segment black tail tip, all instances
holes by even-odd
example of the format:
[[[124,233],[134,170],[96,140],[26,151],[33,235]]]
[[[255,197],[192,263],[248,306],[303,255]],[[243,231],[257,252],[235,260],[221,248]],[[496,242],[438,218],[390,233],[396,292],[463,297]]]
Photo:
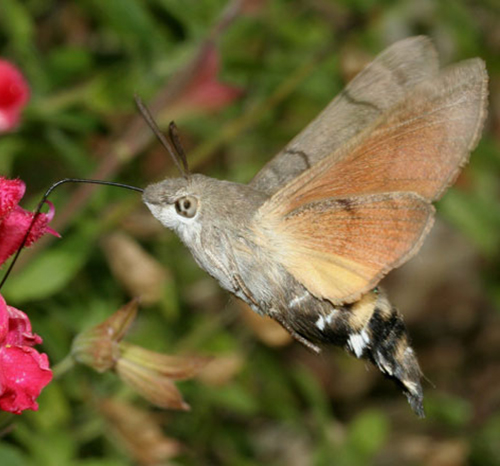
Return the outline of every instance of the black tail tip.
[[[404,392],[412,409],[417,416],[422,419],[425,418],[425,412],[423,404],[423,393],[421,389],[416,393],[412,393],[408,390],[404,388]]]

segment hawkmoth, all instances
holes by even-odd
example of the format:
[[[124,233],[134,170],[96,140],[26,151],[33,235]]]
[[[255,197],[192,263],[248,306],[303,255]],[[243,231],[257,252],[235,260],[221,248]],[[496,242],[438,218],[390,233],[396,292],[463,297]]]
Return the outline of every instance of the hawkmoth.
[[[377,285],[383,276],[415,255],[432,226],[435,211],[433,204],[455,180],[478,141],[486,115],[487,93],[487,75],[483,61],[475,57],[440,70],[436,51],[428,37],[414,37],[397,42],[383,52],[351,81],[339,95],[246,185],[189,173],[186,160],[174,139],[181,176],[150,185],[144,190],[143,200],[152,213],[164,226],[173,230],[190,250],[198,264],[219,281],[222,286],[249,304],[255,312],[274,318],[300,342],[317,353],[325,343],[342,346],[357,357],[369,359],[385,374],[400,384],[415,412],[423,416],[421,372],[401,315]]]

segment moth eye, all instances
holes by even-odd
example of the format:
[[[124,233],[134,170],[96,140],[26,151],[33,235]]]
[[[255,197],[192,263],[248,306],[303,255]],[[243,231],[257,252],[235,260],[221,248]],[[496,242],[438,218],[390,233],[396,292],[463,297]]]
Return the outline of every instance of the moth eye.
[[[192,196],[186,196],[180,198],[176,200],[175,205],[176,212],[180,215],[190,219],[196,215],[198,202],[196,198]]]

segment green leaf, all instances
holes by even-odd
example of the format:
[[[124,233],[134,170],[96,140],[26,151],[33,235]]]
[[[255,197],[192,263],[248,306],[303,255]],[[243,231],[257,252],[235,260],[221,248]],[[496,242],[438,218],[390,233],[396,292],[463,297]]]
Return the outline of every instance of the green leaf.
[[[29,451],[36,465],[53,466],[68,465],[75,454],[76,446],[73,436],[73,432],[66,430],[62,430],[55,432],[38,432],[35,436],[35,431],[30,428],[25,424],[19,424],[13,433],[17,440],[24,445],[25,449]],[[7,464],[11,464],[2,462],[1,464]]]
[[[30,13],[25,2],[17,0],[2,0],[0,3],[0,25],[1,29],[7,36],[11,51],[14,53],[16,64],[21,67],[23,71],[29,78],[30,84],[35,87],[44,88],[47,83],[42,61],[41,61],[36,49],[36,28],[35,19]]]
[[[124,464],[123,460],[114,459],[110,458],[103,458],[101,459],[95,458],[91,459],[82,460],[77,462],[73,462],[72,465],[79,466],[124,466]]]
[[[3,292],[8,301],[18,303],[23,303],[27,301],[46,298],[60,291],[66,286],[85,263],[91,249],[90,238],[80,234],[76,234],[71,237],[62,239],[52,245],[52,249],[44,251],[23,269],[21,273],[10,277]]]
[[[313,411],[318,421],[326,425],[331,416],[331,411],[328,400],[325,393],[318,380],[313,373],[303,366],[297,366],[294,371],[295,381],[300,392],[302,394]]]
[[[498,252],[499,246],[498,237],[500,230],[500,210],[496,200],[485,200],[476,194],[465,193],[456,189],[451,189],[449,193],[439,202],[439,209],[442,214],[460,228],[476,245],[487,256],[492,256]]]
[[[500,437],[500,414],[496,414],[488,420],[482,428],[473,433],[472,437],[472,449],[468,464],[472,466],[498,466],[500,455],[500,442],[498,441]]]
[[[8,466],[26,466],[32,463],[27,460],[28,459],[19,449],[5,443],[0,443],[0,464]]]
[[[356,452],[362,458],[369,459],[379,451],[386,441],[388,437],[389,427],[387,419],[382,412],[375,410],[370,410],[362,413],[356,417],[349,427],[348,442],[350,449]]]
[[[433,418],[448,426],[458,428],[467,424],[472,419],[472,410],[470,404],[467,400],[457,397],[441,395],[440,396],[428,397],[426,404],[426,409],[429,419]]]
[[[247,387],[240,385],[234,384],[229,386],[220,387],[216,390],[211,391],[209,396],[214,404],[231,412],[249,416],[255,415],[258,410],[258,401],[248,392]]]
[[[108,28],[112,29],[127,48],[136,56],[145,56],[146,60],[156,50],[161,50],[161,46],[164,42],[153,17],[147,8],[145,2],[134,0],[108,0],[104,2],[92,0],[89,4],[95,4],[96,6],[88,10],[99,15]]]
[[[8,176],[11,171],[11,167],[16,155],[23,149],[23,144],[22,139],[12,135],[0,139],[0,173],[3,176]]]
[[[15,0],[2,0],[0,12],[0,21],[4,29],[12,41],[15,48],[21,52],[29,47],[34,37],[35,32],[33,19],[23,2]]]

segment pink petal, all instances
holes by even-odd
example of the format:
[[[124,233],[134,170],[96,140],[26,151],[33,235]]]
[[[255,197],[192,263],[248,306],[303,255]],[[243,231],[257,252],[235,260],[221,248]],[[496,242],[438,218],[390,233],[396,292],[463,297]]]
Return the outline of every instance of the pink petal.
[[[207,48],[207,49],[202,59],[193,73],[193,77],[191,82],[187,83],[183,92],[175,103],[176,107],[185,107],[211,111],[223,108],[242,95],[243,91],[238,88],[221,83],[217,79],[220,67],[220,59],[218,51],[214,46]]]
[[[0,224],[0,266],[9,257],[17,251],[21,244],[33,218],[34,214],[23,209],[17,206],[6,216],[2,220]],[[47,215],[43,213],[38,216],[36,221],[31,230],[25,246],[30,246],[44,234],[47,233],[58,235],[55,231],[48,227],[48,223],[54,215],[53,206]]]
[[[2,375],[0,379],[0,409],[14,413],[19,414],[26,409],[38,410],[38,405],[35,400],[39,395],[41,391],[52,379],[52,373],[49,367],[47,355],[38,353],[35,349],[28,347],[4,346],[0,348],[0,372]]]
[[[262,9],[266,6],[267,2],[267,0],[244,0],[242,3],[242,11],[244,14],[251,15],[255,15],[261,12]]]
[[[39,409],[36,400],[44,386],[48,384],[52,378],[52,373],[50,369],[47,356],[36,351],[32,346],[43,341],[38,335],[32,333],[30,321],[25,313],[6,304],[4,299],[0,294],[0,410],[8,411],[17,414],[26,409]]]
[[[14,65],[4,60],[0,60],[0,133],[14,129],[19,122],[20,115],[21,111],[26,104],[29,98],[29,88],[23,76]]]
[[[5,344],[15,346],[33,346],[42,343],[42,339],[37,335],[32,333],[31,324],[27,315],[23,312],[11,306],[7,306],[7,310],[9,318],[8,334],[5,340]]]
[[[215,81],[207,81],[196,87],[191,88],[184,98],[184,103],[195,108],[207,110],[217,110],[225,107],[242,95],[242,90],[238,88],[229,86]]]
[[[5,339],[8,333],[8,326],[9,316],[6,303],[2,295],[0,295],[0,346],[3,345]]]
[[[14,208],[19,202],[23,196],[25,191],[25,186],[24,182],[19,179],[15,179],[11,180],[0,176],[0,220]]]
[[[51,201],[45,200],[45,204],[49,205],[49,211],[45,214],[43,215],[46,215],[47,223],[46,221],[47,224],[51,222],[54,217],[55,213],[55,207]],[[42,234],[48,233],[59,238],[62,236],[56,231],[47,225],[46,224],[45,229],[45,230]]]

